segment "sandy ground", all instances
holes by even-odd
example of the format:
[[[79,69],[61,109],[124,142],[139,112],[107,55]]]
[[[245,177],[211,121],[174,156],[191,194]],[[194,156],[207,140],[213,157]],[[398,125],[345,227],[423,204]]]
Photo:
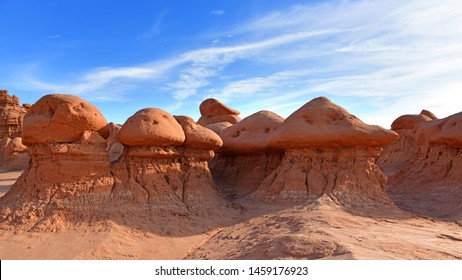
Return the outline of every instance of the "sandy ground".
[[[10,230],[0,229],[0,259],[462,259],[462,223],[456,220],[452,221],[418,217],[409,212],[388,215],[382,212],[364,211],[360,213],[352,213],[328,201],[306,205],[283,205],[277,206],[243,202],[223,217],[223,226],[205,229],[200,233],[178,236],[171,236],[154,232],[144,231],[111,221],[98,222],[91,224],[80,224],[58,232],[15,232]],[[21,172],[2,172],[0,176],[0,196],[6,192]]]

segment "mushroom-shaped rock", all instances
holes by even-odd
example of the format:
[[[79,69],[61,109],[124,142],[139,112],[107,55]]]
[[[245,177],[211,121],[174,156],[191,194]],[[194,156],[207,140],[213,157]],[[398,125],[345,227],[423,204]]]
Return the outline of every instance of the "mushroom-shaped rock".
[[[317,200],[321,197],[328,199],[347,207],[362,209],[366,206],[393,209],[392,202],[383,190],[387,179],[374,163],[381,150],[381,146],[394,142],[399,138],[396,133],[377,126],[367,125],[341,107],[333,103],[323,96],[310,101],[286,119],[268,138],[268,146],[277,149],[284,150],[284,155],[279,166],[264,179],[256,190],[248,197],[266,200],[304,201]]]
[[[97,131],[106,125],[107,121],[97,108],[88,102],[76,96],[64,94],[53,94],[44,96],[33,105],[28,111],[24,118],[23,141],[26,145],[31,144],[62,143],[70,143],[79,140],[84,131]]]
[[[220,152],[229,152],[238,154],[241,153],[259,153],[268,150],[267,141],[269,135],[284,122],[284,118],[272,112],[263,110],[244,118],[242,121],[227,128],[220,133],[220,136],[223,140],[224,144]]]
[[[184,131],[186,140],[185,141],[184,146],[193,148],[215,150],[219,148],[223,145],[223,141],[216,133],[211,130],[196,123],[192,118],[185,116],[175,116],[175,118],[182,127]]]
[[[391,126],[392,130],[408,129],[412,129],[418,125],[419,124],[423,122],[431,121],[432,119],[426,115],[420,114],[416,115],[404,115],[399,117],[393,122]]]
[[[145,108],[137,112],[126,121],[120,130],[118,136],[121,143],[128,146],[179,146],[183,144],[185,140],[185,135],[181,126],[172,115],[165,111],[157,108]]]
[[[200,104],[201,117],[198,121],[198,124],[205,126],[215,123],[222,122],[228,122],[234,124],[240,121],[240,119],[238,116],[240,112],[229,107],[225,105],[216,99],[211,98],[204,101]]]
[[[284,123],[280,126],[269,136],[268,143],[269,146],[277,149],[323,147],[349,147],[353,146],[376,147],[380,147],[395,142],[399,137],[395,132],[388,130],[376,125],[367,125],[343,108],[333,103],[328,99],[324,97],[319,97],[307,103],[287,118]]]

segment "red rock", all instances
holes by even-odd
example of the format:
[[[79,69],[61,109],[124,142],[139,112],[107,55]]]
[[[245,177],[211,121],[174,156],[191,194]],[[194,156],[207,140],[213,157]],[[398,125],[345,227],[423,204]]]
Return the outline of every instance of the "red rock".
[[[328,99],[324,97],[320,97],[312,100],[291,115],[268,137],[268,146],[278,149],[319,147],[350,147],[354,146],[375,147],[380,147],[394,142],[398,139],[398,135],[394,132],[375,125],[368,125],[349,113],[343,108],[334,104]]]
[[[401,116],[394,121],[391,126],[392,130],[397,131],[395,130],[404,129],[412,129],[418,125],[419,124],[423,122],[431,121],[432,119],[429,117],[425,115],[420,114],[418,115],[405,115]]]
[[[268,149],[267,141],[270,134],[284,122],[284,118],[270,111],[260,111],[247,117],[238,123],[223,130],[220,134],[220,136],[223,140],[224,144],[220,152],[222,153],[227,152],[236,154],[259,153],[269,150]]]
[[[146,108],[137,112],[126,121],[120,130],[118,137],[121,143],[128,146],[181,146],[185,140],[185,135],[181,126],[172,115],[165,111],[157,108]]]
[[[459,185],[462,180],[462,132],[462,112],[443,119],[431,118],[422,111],[420,119],[425,119],[413,125],[403,126],[396,130],[400,135],[400,139],[395,143],[384,147],[384,150],[376,162],[389,178],[387,190],[393,198],[402,208],[414,211],[426,216],[437,218],[451,219],[451,217],[458,217],[456,213],[462,213],[462,190]],[[394,122],[408,117],[402,116]]]
[[[228,122],[217,122],[219,123],[215,123],[205,126],[208,128],[218,134],[219,134],[225,129],[231,126],[232,126],[232,124]]]
[[[198,124],[205,126],[215,123],[224,122],[228,122],[234,124],[240,121],[240,119],[238,116],[241,112],[228,107],[217,100],[212,98],[210,98],[202,102],[200,106],[201,117],[198,121]]]
[[[32,106],[24,118],[23,141],[26,145],[31,144],[62,143],[70,143],[79,140],[84,131],[96,131],[107,125],[107,122],[101,113],[96,107],[84,100],[75,96],[63,94],[51,94],[43,97]]]
[[[15,96],[10,96],[7,90],[0,90],[0,109],[2,112],[0,119],[0,139],[5,138],[12,138],[20,136],[22,131],[24,115],[25,115],[27,111],[27,107],[23,106],[19,106],[19,99]]]
[[[186,147],[201,149],[215,150],[219,148],[223,145],[223,141],[216,133],[211,130],[196,123],[192,118],[185,116],[175,116],[175,118],[182,127],[184,131],[186,139],[184,145]]]

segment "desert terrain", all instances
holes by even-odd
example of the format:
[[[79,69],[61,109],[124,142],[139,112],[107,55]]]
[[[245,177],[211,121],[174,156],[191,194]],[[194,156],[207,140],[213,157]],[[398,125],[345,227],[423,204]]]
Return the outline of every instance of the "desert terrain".
[[[57,94],[45,96],[27,109],[12,130],[6,122],[4,152],[0,181],[0,259],[462,259],[462,155],[459,151],[462,141],[459,130],[462,120],[458,114],[440,120],[428,112],[400,117],[392,125],[392,130],[366,124],[326,98],[314,98],[286,119],[268,111],[261,111],[241,120],[238,111],[212,99],[204,101],[200,108],[202,116],[197,122],[186,116],[173,116],[157,107],[139,110],[122,125],[108,123],[94,106],[77,97]],[[8,101],[9,106],[18,106],[20,102]]]

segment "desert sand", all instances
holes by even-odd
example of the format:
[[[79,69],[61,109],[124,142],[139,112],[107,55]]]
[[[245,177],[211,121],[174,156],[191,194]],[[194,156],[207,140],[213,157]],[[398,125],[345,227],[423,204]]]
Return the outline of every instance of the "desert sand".
[[[84,100],[70,95],[55,94],[45,96],[30,108],[25,116],[21,140],[30,159],[25,169],[20,171],[2,170],[0,174],[0,259],[462,259],[462,187],[460,150],[462,141],[457,129],[462,123],[458,114],[439,120],[429,111],[398,118],[392,125],[392,130],[364,123],[343,108],[322,97],[310,101],[286,119],[268,111],[262,111],[240,120],[238,111],[215,100],[206,100],[200,107],[202,117],[198,123],[186,116],[173,116],[159,108],[140,109],[121,126],[107,122],[97,108]],[[16,136],[17,130],[5,129],[13,134],[4,137]]]

